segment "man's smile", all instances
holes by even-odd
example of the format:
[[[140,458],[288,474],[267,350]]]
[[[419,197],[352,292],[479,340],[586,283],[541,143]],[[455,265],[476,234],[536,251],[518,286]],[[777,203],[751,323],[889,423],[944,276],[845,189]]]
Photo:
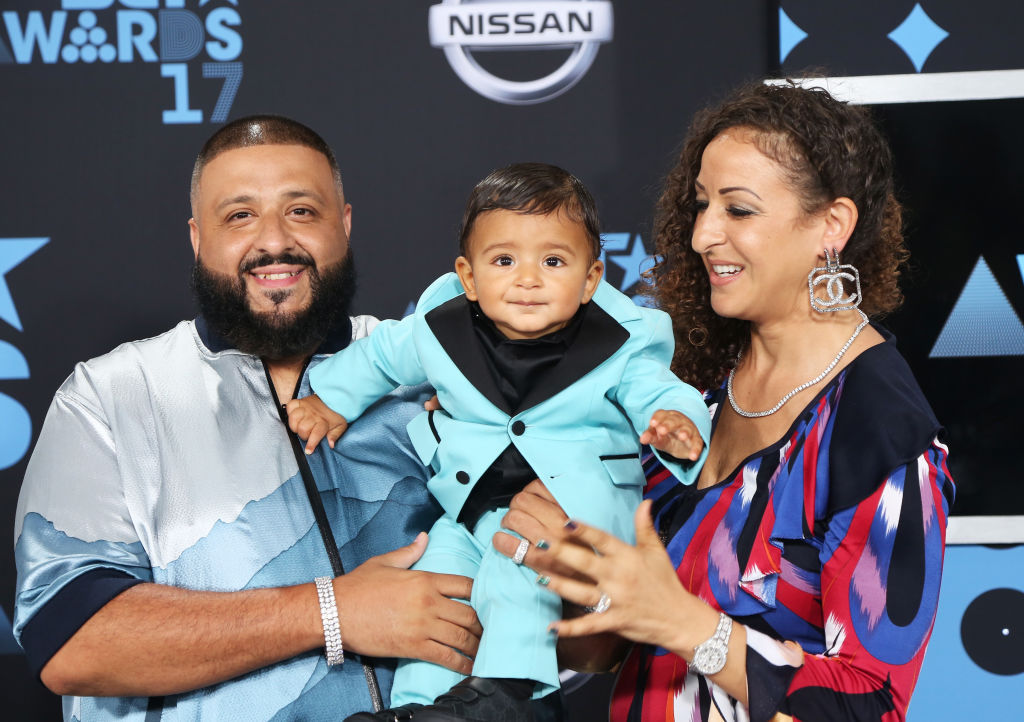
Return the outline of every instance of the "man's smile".
[[[302,266],[290,266],[276,265],[261,267],[251,270],[248,274],[258,285],[264,288],[279,288],[293,286],[305,275],[306,267]]]

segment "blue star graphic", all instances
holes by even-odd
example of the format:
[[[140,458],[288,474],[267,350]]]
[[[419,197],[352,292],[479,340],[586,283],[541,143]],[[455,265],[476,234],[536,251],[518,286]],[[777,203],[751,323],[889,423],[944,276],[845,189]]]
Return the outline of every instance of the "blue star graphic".
[[[14,268],[48,242],[49,238],[7,238],[0,240],[0,318],[6,321],[20,331],[23,330],[11,294],[4,277],[7,272]]]
[[[650,263],[650,257],[645,248],[640,234],[635,234],[633,238],[628,254],[611,255],[607,256],[608,260],[621,268],[624,273],[619,290],[626,291],[634,285],[642,280],[641,273]]]

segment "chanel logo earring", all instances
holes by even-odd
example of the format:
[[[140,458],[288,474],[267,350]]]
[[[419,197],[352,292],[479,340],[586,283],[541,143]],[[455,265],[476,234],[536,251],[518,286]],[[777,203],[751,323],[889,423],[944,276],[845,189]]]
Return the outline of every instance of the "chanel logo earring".
[[[848,264],[840,265],[838,251],[834,248],[830,250],[825,248],[826,263],[825,267],[816,267],[808,274],[808,284],[811,308],[821,313],[833,312],[856,309],[860,304],[862,299],[859,271],[852,265]],[[822,298],[817,295],[818,287],[823,285],[828,298]],[[844,281],[849,281],[854,290],[847,295]]]

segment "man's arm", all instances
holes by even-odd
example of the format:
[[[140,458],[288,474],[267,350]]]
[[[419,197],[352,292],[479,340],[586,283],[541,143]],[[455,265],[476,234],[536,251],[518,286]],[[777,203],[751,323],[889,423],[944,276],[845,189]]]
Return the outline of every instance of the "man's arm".
[[[16,522],[18,581],[14,630],[33,666],[52,690],[63,694],[151,696],[206,686],[300,654],[322,649],[324,642],[318,599],[313,584],[226,592],[195,591],[153,583],[152,563],[127,504],[121,465],[117,445],[98,395],[87,381],[97,375],[91,366],[80,371],[58,393],[44,423],[26,474]],[[443,644],[474,654],[480,629],[464,604],[446,598],[470,595],[469,579],[442,578],[406,569],[421,555],[426,539],[423,535],[410,546],[371,558],[334,582],[345,648],[370,655],[419,657],[467,671],[469,662]]]
[[[324,646],[324,636],[314,584],[233,592],[192,591],[148,582],[131,587],[104,605],[47,661],[40,675],[45,685],[57,694],[87,696],[151,696],[178,693],[214,684]],[[407,570],[427,546],[423,533],[411,545],[374,558],[334,581],[342,638],[346,650],[372,656],[414,657],[441,664],[467,675],[482,631],[470,607],[447,597],[469,598],[472,582],[466,578]]]

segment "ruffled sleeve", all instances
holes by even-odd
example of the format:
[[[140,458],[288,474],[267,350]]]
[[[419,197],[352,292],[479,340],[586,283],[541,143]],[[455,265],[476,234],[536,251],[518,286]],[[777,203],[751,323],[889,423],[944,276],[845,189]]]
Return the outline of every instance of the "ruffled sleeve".
[[[935,618],[944,549],[946,520],[954,489],[946,465],[946,448],[935,439],[919,457],[895,469],[871,495],[855,505],[833,512],[825,522],[821,551],[821,600],[826,649],[818,654],[805,654],[801,665],[793,648],[752,629],[748,634],[747,666],[749,715],[754,722],[768,721],[779,711],[798,720],[904,720]]]

